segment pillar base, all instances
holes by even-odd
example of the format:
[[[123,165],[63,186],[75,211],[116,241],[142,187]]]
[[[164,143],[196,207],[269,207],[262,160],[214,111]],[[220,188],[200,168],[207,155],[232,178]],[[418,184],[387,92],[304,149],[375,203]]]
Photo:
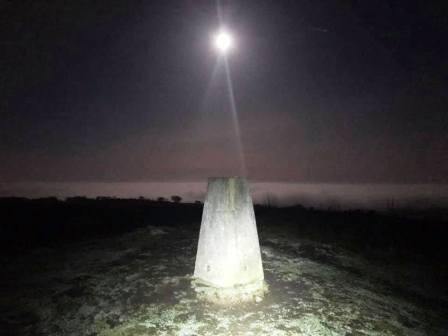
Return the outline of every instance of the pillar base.
[[[230,287],[215,287],[210,285],[199,279],[195,278],[191,282],[192,287],[196,292],[199,299],[210,303],[227,305],[231,304],[246,303],[257,303],[262,301],[264,296],[268,291],[268,286],[264,280],[260,280],[250,283],[242,285],[237,285]]]

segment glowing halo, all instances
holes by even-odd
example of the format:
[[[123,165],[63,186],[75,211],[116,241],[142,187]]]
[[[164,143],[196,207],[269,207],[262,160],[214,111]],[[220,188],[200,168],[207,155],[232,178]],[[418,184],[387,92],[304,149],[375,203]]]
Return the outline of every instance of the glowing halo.
[[[220,30],[214,37],[213,39],[213,43],[214,47],[218,50],[218,52],[222,54],[226,54],[231,50],[234,48],[234,40],[231,34],[228,32],[224,30]]]

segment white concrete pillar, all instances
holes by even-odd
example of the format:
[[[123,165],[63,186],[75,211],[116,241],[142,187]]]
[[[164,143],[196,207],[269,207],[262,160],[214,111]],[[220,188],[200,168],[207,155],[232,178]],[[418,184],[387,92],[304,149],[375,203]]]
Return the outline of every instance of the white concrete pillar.
[[[253,205],[246,180],[240,177],[222,177],[220,178],[209,178],[207,192],[203,212],[194,273],[194,277],[203,284],[216,288],[243,287],[247,284],[258,291],[264,283],[264,277],[259,243]]]

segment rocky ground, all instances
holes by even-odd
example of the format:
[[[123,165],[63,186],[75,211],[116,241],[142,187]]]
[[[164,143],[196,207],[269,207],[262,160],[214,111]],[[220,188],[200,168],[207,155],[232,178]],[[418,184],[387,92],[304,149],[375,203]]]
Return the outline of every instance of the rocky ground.
[[[448,335],[448,298],[437,289],[415,280],[411,269],[381,262],[369,261],[334,246],[297,239],[279,229],[262,229],[260,235],[265,276],[269,289],[263,301],[229,306],[219,306],[199,301],[191,285],[198,234],[197,229],[162,226],[149,226],[123,235],[68,244],[57,248],[40,248],[22,256],[2,257],[2,276],[0,282],[0,323],[2,335],[192,335],[407,335]]]

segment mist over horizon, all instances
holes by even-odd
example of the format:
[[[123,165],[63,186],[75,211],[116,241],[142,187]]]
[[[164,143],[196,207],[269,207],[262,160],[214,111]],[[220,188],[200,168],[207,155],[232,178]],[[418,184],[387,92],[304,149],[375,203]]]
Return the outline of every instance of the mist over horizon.
[[[411,208],[415,209],[440,208],[448,208],[448,184],[364,184],[330,183],[298,183],[284,182],[250,181],[251,193],[255,203],[276,206],[287,206],[300,204],[308,207],[342,209],[370,209]],[[161,196],[169,200],[172,195],[182,196],[183,202],[203,201],[205,197],[207,180],[202,181],[124,182],[32,182],[0,183],[0,197],[20,197],[33,198],[56,197],[61,199],[78,196],[91,198],[102,197],[133,198],[143,197],[149,199],[156,199]]]

